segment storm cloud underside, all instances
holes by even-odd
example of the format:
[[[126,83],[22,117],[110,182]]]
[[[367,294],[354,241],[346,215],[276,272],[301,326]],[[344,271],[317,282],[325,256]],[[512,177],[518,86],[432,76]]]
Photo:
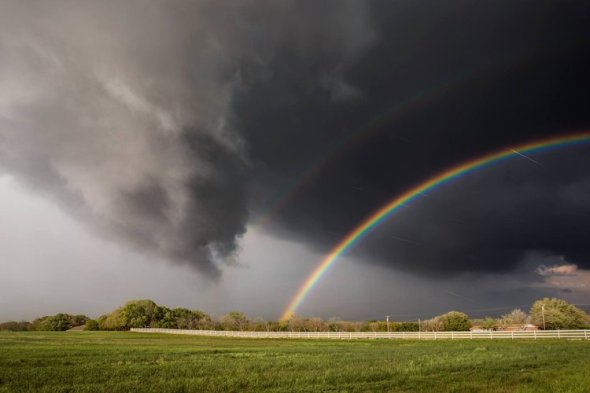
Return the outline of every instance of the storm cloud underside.
[[[275,67],[276,79],[256,81],[255,100],[245,98],[237,107],[247,140],[262,139],[258,144],[261,172],[288,189],[310,169],[292,163],[298,160],[321,164],[303,185],[296,187],[275,215],[274,230],[300,237],[325,254],[362,220],[397,195],[437,173],[465,161],[506,146],[590,127],[587,105],[590,98],[588,67],[588,6],[580,2],[563,3],[537,8],[532,3],[484,2],[461,2],[451,7],[441,3],[375,2],[371,19],[376,38],[369,50],[342,75],[360,93],[355,99],[336,100],[328,94],[313,93],[315,69],[293,55]],[[531,251],[557,256],[585,268],[590,267],[590,253],[585,234],[590,222],[589,187],[590,149],[581,147],[545,153],[534,157],[542,166],[524,157],[470,175],[429,195],[395,215],[352,251],[363,260],[432,276],[451,275],[461,272],[505,272],[514,270]],[[269,139],[257,134],[254,125],[283,131],[283,137],[273,137],[274,149],[263,148]],[[269,99],[280,92],[297,92],[299,99],[288,105]],[[410,97],[415,102],[401,113],[391,111]],[[333,149],[338,141],[356,134],[347,145]],[[283,196],[277,194],[264,205],[266,209]],[[290,85],[288,75],[299,75],[298,84]]]
[[[58,3],[4,3],[1,19],[0,102],[0,167],[34,190],[56,200],[66,211],[106,236],[168,259],[191,264],[207,274],[216,275],[221,265],[229,261],[245,228],[248,216],[246,141],[238,131],[231,106],[233,94],[241,87],[241,63],[247,59],[262,63],[268,61],[282,41],[293,41],[302,46],[314,44],[314,35],[302,27],[304,21],[316,25],[317,30],[327,26],[324,16],[334,21],[334,31],[326,35],[325,44],[333,48],[336,57],[346,60],[362,45],[362,7],[353,2],[340,5],[336,14],[328,7],[319,15],[317,9],[286,2],[280,4],[253,2],[222,4],[207,1],[190,3],[138,2],[87,4],[66,1]],[[334,62],[335,74],[340,63]]]
[[[234,2],[138,2],[87,4],[66,1],[31,5],[7,2],[0,16],[0,124],[0,168],[31,189],[58,202],[65,211],[107,237],[178,263],[187,263],[214,277],[232,258],[250,219],[264,214],[287,189],[288,199],[262,230],[307,244],[323,253],[374,210],[399,193],[447,167],[510,144],[590,127],[589,29],[590,7],[584,2],[553,3],[488,1],[447,4],[432,1]],[[541,166],[521,157],[456,182],[410,206],[369,237],[356,250],[356,259],[432,276],[469,272],[502,272],[514,270],[532,251],[559,256],[583,269],[590,267],[590,249],[583,233],[590,224],[590,149],[574,148],[534,156]],[[418,97],[411,109],[392,115],[387,113],[410,97]],[[291,193],[289,188],[314,167],[317,173]]]

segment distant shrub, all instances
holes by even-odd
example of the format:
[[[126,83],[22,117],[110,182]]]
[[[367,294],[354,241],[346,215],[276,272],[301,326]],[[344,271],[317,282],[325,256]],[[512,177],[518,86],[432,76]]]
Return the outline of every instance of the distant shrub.
[[[179,308],[171,309],[167,307],[158,305],[151,300],[147,299],[130,301],[108,314],[103,315],[97,318],[98,330],[128,330],[131,328],[142,328],[146,327],[157,328],[186,329],[206,329],[211,328],[211,318],[206,314],[197,310],[190,310],[183,308]]]
[[[25,331],[30,330],[31,323],[26,321],[7,321],[9,322],[0,323],[0,331]]]
[[[468,316],[464,313],[456,311],[451,311],[447,313],[439,316],[438,318],[442,326],[442,331],[469,331],[472,325],[470,320]]]
[[[496,330],[498,324],[495,318],[487,317],[482,320],[481,325],[482,329],[489,330]]]
[[[513,325],[524,325],[528,323],[529,319],[528,315],[523,311],[519,309],[515,309],[508,314],[503,315],[498,319],[497,324],[502,327]]]
[[[100,329],[99,327],[99,323],[95,320],[91,319],[88,319],[85,324],[84,326],[84,330],[87,331],[96,331]]]
[[[420,325],[416,322],[400,322],[395,324],[395,330],[391,330],[393,331],[404,332],[415,332],[419,331]]]
[[[444,328],[440,319],[440,317],[435,317],[430,319],[422,321],[421,324],[421,330],[424,331],[440,331],[444,330]]]
[[[68,330],[73,327],[80,326],[84,325],[89,318],[84,315],[72,315],[63,313],[59,313],[53,316],[46,316],[39,318],[35,319],[31,324],[30,330],[43,331],[64,331]]]

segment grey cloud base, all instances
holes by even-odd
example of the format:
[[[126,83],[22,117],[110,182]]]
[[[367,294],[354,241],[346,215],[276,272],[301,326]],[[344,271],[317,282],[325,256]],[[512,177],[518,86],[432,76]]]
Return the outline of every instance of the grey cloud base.
[[[114,2],[84,3],[68,1],[27,3],[8,1],[0,5],[0,170],[12,175],[35,192],[55,200],[66,211],[107,237],[168,260],[187,263],[212,276],[217,275],[224,264],[230,263],[248,219],[248,196],[246,170],[249,165],[246,143],[237,128],[231,104],[235,90],[243,88],[241,63],[247,58],[263,64],[275,55],[275,49],[284,41],[296,42],[303,54],[310,47],[320,42],[335,50],[342,62],[347,62],[366,41],[360,33],[364,28],[363,6],[356,2],[339,2],[338,11],[326,6],[319,15],[316,8],[293,2],[274,3],[249,1],[231,4],[211,1],[187,2]],[[338,80],[339,64],[326,71],[326,88],[336,95],[345,95],[354,90]],[[319,42],[314,33],[322,34],[327,22],[323,16],[333,19],[335,30],[329,30]]]

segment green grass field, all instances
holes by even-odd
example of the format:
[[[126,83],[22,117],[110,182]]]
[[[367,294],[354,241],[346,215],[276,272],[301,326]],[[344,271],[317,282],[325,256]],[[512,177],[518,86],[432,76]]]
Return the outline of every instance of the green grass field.
[[[358,341],[237,339],[145,334],[122,332],[36,332],[14,333],[0,332],[0,392],[235,392],[239,391],[294,392],[428,392],[590,392],[590,341],[396,341],[380,340]]]

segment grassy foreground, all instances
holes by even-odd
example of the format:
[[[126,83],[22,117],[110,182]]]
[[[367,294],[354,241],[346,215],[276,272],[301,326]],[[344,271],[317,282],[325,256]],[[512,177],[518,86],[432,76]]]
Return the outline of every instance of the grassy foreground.
[[[424,391],[441,392],[590,392],[590,341],[390,341],[386,340],[356,341],[281,340],[212,338],[115,332],[36,332],[14,333],[0,332],[0,392],[226,392],[249,391],[288,392],[365,392],[369,391],[410,392]]]

